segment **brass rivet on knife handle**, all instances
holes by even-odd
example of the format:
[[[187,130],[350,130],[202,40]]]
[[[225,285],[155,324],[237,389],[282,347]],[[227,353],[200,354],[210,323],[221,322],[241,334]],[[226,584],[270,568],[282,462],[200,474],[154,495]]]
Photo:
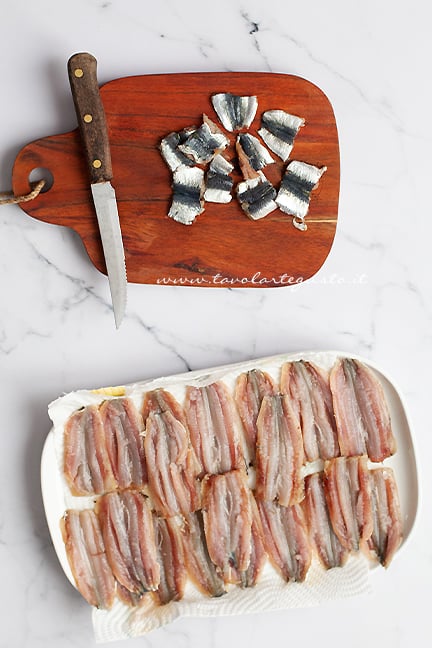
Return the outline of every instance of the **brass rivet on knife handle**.
[[[112,180],[112,167],[105,113],[99,91],[99,87],[97,79],[97,62],[94,56],[88,53],[76,53],[68,60],[68,71],[70,84],[79,126],[86,156],[89,173],[92,184]]]

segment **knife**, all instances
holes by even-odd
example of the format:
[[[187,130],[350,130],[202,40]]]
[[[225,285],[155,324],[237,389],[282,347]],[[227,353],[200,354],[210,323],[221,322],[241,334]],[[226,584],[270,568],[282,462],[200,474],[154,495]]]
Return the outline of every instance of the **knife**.
[[[125,312],[127,296],[127,280],[124,251],[115,192],[110,182],[113,176],[107,125],[97,79],[97,61],[90,53],[76,53],[68,60],[68,71],[70,84],[90,177],[92,193],[103,249],[111,293],[115,323],[118,330]]]

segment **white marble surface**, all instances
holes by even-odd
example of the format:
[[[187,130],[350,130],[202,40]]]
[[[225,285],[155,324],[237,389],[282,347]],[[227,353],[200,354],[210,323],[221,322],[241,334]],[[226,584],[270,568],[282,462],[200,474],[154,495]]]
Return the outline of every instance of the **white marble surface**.
[[[100,82],[123,76],[156,72],[248,70],[292,73],[305,77],[323,89],[333,104],[339,129],[342,167],[340,217],[336,239],[328,260],[314,279],[295,289],[262,290],[219,290],[131,285],[126,319],[118,332],[114,329],[107,282],[90,264],[79,240],[69,231],[32,220],[16,206],[0,207],[0,366],[1,394],[0,512],[1,618],[0,647],[59,648],[91,646],[93,642],[89,608],[64,577],[49,539],[40,493],[39,476],[40,453],[50,425],[46,405],[60,394],[81,387],[115,384],[287,351],[334,348],[368,356],[394,377],[406,400],[418,448],[423,504],[413,536],[389,570],[374,573],[374,594],[316,608],[261,614],[245,618],[185,619],[140,639],[120,644],[175,648],[232,645],[243,640],[250,647],[291,642],[314,645],[401,647],[426,644],[430,635],[430,584],[432,577],[432,516],[429,500],[432,486],[428,460],[432,453],[429,415],[432,307],[430,295],[430,190],[430,8],[426,0],[349,3],[338,0],[303,4],[270,0],[221,0],[210,9],[199,1],[79,0],[69,3],[41,0],[33,3],[3,0],[2,34],[0,44],[0,188],[9,189],[12,164],[21,146],[34,139],[76,127],[66,72],[66,61],[74,51],[90,50],[98,57]]]

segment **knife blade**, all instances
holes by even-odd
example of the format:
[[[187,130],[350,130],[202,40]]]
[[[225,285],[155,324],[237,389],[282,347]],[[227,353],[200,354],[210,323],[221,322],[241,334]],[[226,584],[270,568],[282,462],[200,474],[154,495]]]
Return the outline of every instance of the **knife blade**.
[[[127,298],[127,280],[124,250],[115,192],[111,182],[113,176],[109,141],[105,113],[100,94],[97,78],[97,61],[90,53],[77,53],[70,57],[68,64],[68,75],[89,173],[91,190],[100,233],[109,282],[116,328],[118,329],[124,316]]]

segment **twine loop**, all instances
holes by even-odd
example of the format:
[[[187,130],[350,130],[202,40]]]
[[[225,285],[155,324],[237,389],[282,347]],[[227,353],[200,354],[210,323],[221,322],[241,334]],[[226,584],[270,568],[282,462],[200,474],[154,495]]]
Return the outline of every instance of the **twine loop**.
[[[30,201],[34,199],[40,194],[46,183],[46,180],[42,179],[37,182],[31,183],[32,188],[30,192],[24,195],[16,196],[11,192],[0,192],[0,206],[10,204],[17,204],[26,202]]]

